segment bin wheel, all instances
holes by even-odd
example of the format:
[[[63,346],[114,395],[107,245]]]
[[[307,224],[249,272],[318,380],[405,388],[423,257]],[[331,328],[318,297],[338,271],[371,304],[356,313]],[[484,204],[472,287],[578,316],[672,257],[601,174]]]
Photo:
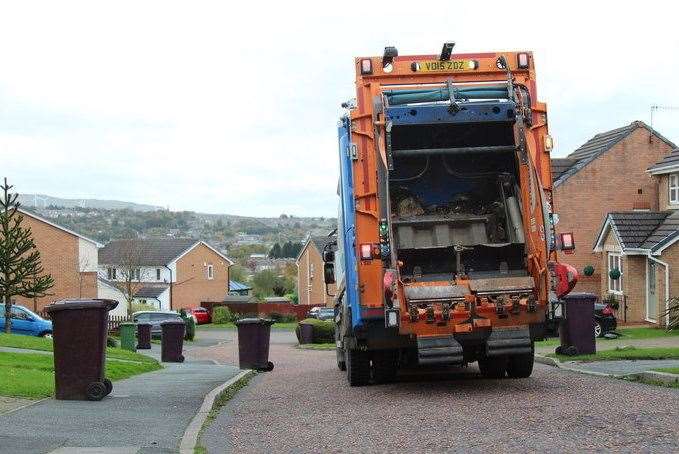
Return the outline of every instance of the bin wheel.
[[[87,387],[86,392],[86,396],[88,400],[93,401],[99,401],[105,397],[107,393],[107,388],[103,382],[91,382]]]
[[[266,366],[264,370],[265,371],[272,371],[274,369],[274,365],[273,362],[269,361],[268,361]]]
[[[183,355],[179,355],[177,359],[178,359],[178,362],[182,362],[182,364],[185,360],[185,357]]]
[[[108,395],[112,392],[113,386],[113,385],[110,379],[106,378],[103,381],[104,384],[106,389],[106,395]]]

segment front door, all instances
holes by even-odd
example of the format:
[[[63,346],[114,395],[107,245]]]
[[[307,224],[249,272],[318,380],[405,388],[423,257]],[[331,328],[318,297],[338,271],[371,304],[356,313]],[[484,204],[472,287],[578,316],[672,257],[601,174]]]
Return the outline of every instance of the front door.
[[[657,321],[658,309],[657,282],[657,263],[648,260],[647,273],[647,289],[646,312],[646,318],[651,321]]]

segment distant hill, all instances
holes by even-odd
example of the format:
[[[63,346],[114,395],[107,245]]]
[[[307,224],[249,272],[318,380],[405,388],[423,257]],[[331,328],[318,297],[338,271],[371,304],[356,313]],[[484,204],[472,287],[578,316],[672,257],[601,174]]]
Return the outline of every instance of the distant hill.
[[[87,199],[69,199],[54,197],[42,194],[19,194],[19,201],[23,206],[44,209],[52,206],[68,208],[89,208],[109,210],[121,210],[126,209],[143,212],[160,210],[164,209],[163,207],[136,203],[113,200]]]

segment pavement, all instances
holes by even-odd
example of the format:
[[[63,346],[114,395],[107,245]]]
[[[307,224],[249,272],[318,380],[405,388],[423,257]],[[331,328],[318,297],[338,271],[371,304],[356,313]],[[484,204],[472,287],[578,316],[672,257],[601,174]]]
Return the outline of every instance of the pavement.
[[[344,374],[337,369],[333,351],[302,350],[295,347],[294,334],[272,336],[270,358],[276,365],[272,372],[259,374],[223,407],[210,426],[203,431],[200,443],[210,453],[239,452],[503,452],[511,451],[546,452],[616,451],[679,452],[679,432],[676,427],[676,409],[679,405],[679,389],[656,387],[627,381],[587,375],[538,364],[530,378],[493,380],[480,378],[477,367],[455,368],[402,376],[398,382],[386,385],[350,388]],[[192,352],[193,357],[211,358],[221,362],[233,362],[237,356],[236,343],[226,343]]]
[[[622,337],[615,339],[610,339],[600,338],[596,339],[596,345],[597,351],[612,350],[618,347],[631,346],[642,348],[657,347],[674,347],[679,348],[679,336],[668,336],[666,337],[662,337],[642,339],[630,339]],[[536,353],[543,354],[553,353],[558,343],[555,345],[540,345],[538,342],[535,349]]]
[[[659,368],[679,367],[679,360],[627,360],[584,362],[569,362],[565,363],[572,369],[587,372],[601,373],[616,376],[621,376],[633,374],[637,374]]]
[[[184,354],[190,356],[184,364],[164,363],[164,369],[115,382],[112,394],[99,402],[44,400],[27,407],[0,416],[0,453],[146,453],[177,452],[181,437],[203,402],[205,395],[240,372],[237,367],[217,364],[209,358],[191,359],[191,352],[204,347],[188,344]],[[151,351],[138,351],[156,357],[160,356],[160,347],[154,343]],[[221,341],[215,332],[209,345],[217,346]]]

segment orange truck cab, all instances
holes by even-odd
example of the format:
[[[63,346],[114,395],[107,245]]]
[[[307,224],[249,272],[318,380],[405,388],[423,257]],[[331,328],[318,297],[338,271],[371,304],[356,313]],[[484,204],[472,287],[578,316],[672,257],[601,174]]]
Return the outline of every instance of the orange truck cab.
[[[470,54],[452,54],[454,43],[445,43],[439,55],[399,56],[396,49],[388,46],[382,56],[355,58],[356,99],[344,104],[348,111],[339,124],[340,194],[337,247],[324,252],[326,282],[337,282],[336,307],[337,362],[352,386],[389,381],[403,366],[478,363],[482,375],[490,377],[528,377],[533,369],[533,342],[543,338],[546,317],[559,317],[560,299],[574,287],[578,274],[572,267],[557,262],[556,250],[573,251],[573,235],[554,232],[558,217],[553,212],[550,155],[552,140],[548,134],[546,105],[538,101],[533,58],[531,52],[494,52]]]

